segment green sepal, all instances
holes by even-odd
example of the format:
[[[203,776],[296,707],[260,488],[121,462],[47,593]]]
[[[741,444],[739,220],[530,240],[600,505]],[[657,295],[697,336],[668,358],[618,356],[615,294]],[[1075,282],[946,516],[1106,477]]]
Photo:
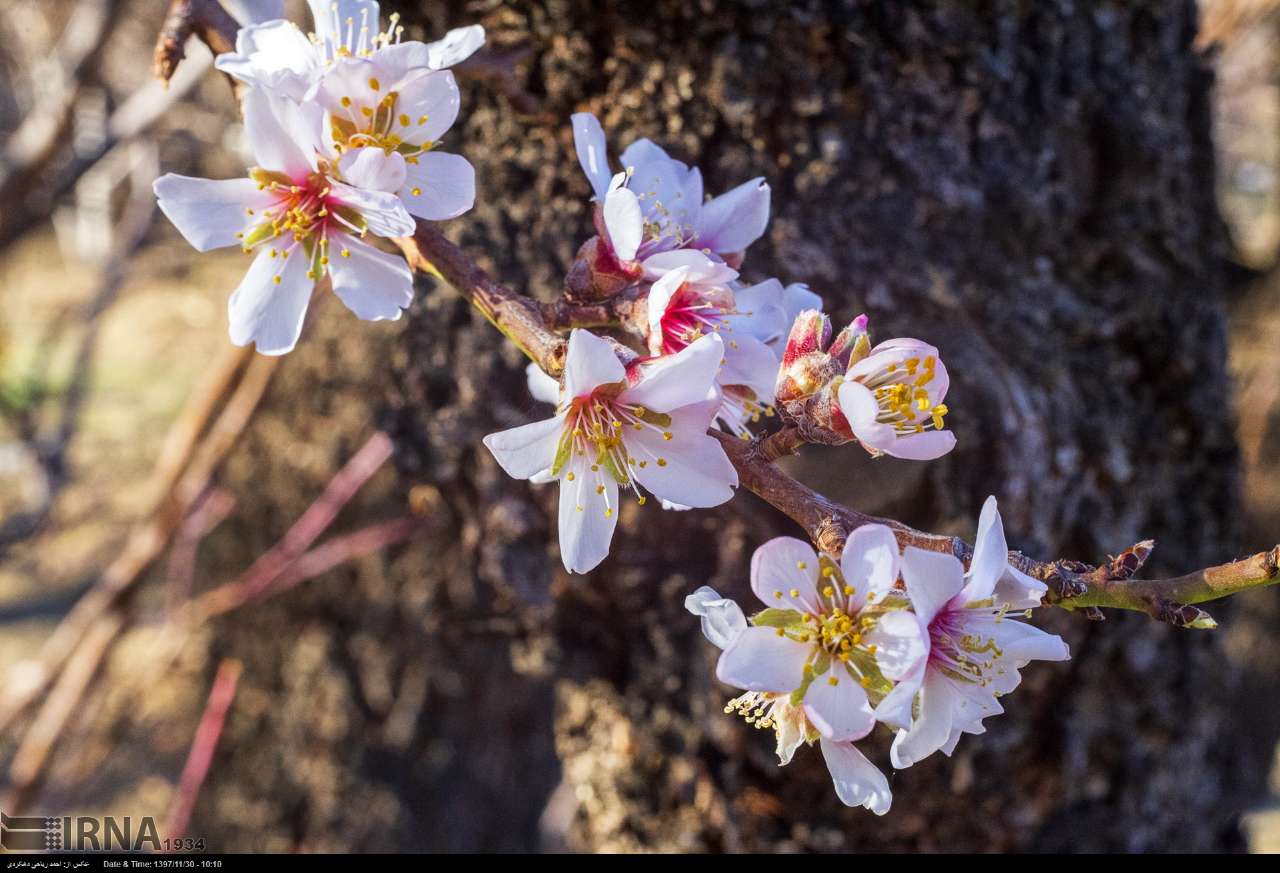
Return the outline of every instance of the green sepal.
[[[780,608],[767,608],[751,617],[751,624],[758,626],[791,629],[800,629],[805,628],[804,615],[796,610]]]

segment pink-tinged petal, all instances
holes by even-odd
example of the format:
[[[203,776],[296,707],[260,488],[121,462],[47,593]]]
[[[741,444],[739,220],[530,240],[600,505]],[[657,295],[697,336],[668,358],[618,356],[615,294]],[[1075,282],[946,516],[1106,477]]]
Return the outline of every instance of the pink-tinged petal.
[[[782,303],[782,284],[776,279],[770,279],[755,285],[734,290],[735,314],[726,319],[736,335],[749,335],[769,345],[777,357],[776,347],[790,330],[794,318],[788,317]]]
[[[338,168],[347,183],[357,188],[386,192],[397,192],[404,186],[406,177],[406,164],[403,156],[397,152],[387,153],[384,149],[377,147],[365,147],[345,151],[338,160]]]
[[[705,335],[675,354],[662,357],[644,365],[643,373],[640,380],[621,394],[618,401],[660,412],[668,412],[705,401],[714,382],[724,356],[724,345],[719,335]]]
[[[399,93],[395,108],[394,131],[406,142],[418,144],[439,140],[453,125],[460,111],[460,95],[453,73],[449,71],[415,70],[407,74],[406,80],[395,86]],[[401,124],[401,116],[405,116],[410,123],[406,126]]]
[[[430,54],[428,64],[434,69],[441,70],[464,61],[482,47],[486,39],[484,28],[478,24],[450,29],[443,38],[427,45]]]
[[[552,467],[564,426],[564,419],[559,416],[487,435],[482,441],[507,474],[515,479],[527,479]]]
[[[413,296],[413,276],[403,258],[387,254],[348,236],[342,243],[342,253],[330,255],[329,271],[334,292],[357,317],[370,321],[399,319],[401,312],[411,304]]]
[[[580,459],[570,465],[570,470],[575,475],[571,482],[566,475],[560,481],[559,516],[559,543],[564,566],[570,573],[585,573],[595,568],[607,557],[612,537],[617,524],[618,486],[613,478],[602,471],[592,472],[586,462]],[[602,485],[603,493],[596,492]]]
[[[808,543],[791,537],[777,537],[758,547],[752,558],[750,576],[752,590],[766,606],[793,609],[806,613],[818,614],[822,606],[818,593],[817,582],[820,570],[818,556]]]
[[[855,740],[867,735],[875,725],[875,717],[865,691],[859,683],[840,662],[834,661],[828,672],[815,678],[806,691],[804,698],[804,710],[810,721],[824,738],[838,742]],[[832,678],[836,679],[837,685],[829,684]]]
[[[283,0],[220,0],[227,12],[242,26],[242,32],[247,26],[284,18],[284,5]]]
[[[307,276],[309,262],[301,246],[295,245],[288,254],[272,258],[270,249],[264,247],[255,258],[247,274],[229,300],[228,309],[231,341],[239,347],[254,342],[258,353],[266,355],[281,355],[293,350],[299,337],[315,282]]]
[[[717,401],[683,407],[670,413],[672,421],[665,433],[671,433],[672,439],[665,439],[663,431],[648,428],[622,433],[628,455],[637,459],[630,471],[635,480],[660,499],[692,508],[706,508],[719,505],[731,499],[738,480],[736,470],[729,461],[719,441],[705,433],[714,417]]]
[[[626,378],[625,368],[618,358],[612,343],[583,329],[574,329],[570,335],[566,359],[563,396],[567,399],[573,399],[588,394],[601,385],[623,382]]]
[[[526,368],[526,375],[529,392],[535,400],[553,405],[558,405],[560,398],[560,386],[558,381],[547,374],[535,363],[529,363]]]
[[[733,600],[722,597],[710,587],[704,585],[685,598],[685,608],[691,613],[700,617],[702,632],[708,640],[722,650],[730,646],[748,626],[746,619],[741,609]]]
[[[870,632],[863,635],[865,644],[876,646],[875,658],[877,665],[883,675],[892,681],[898,681],[917,672],[924,665],[929,653],[930,641],[927,627],[913,612],[904,609],[886,613],[876,623]]]
[[[608,166],[605,134],[597,118],[591,113],[578,113],[571,116],[576,151],[581,166],[597,198],[602,201],[607,194],[612,176]]]
[[[639,195],[648,218],[664,226],[671,222],[682,225],[692,225],[701,202],[690,202],[685,193],[686,185],[692,182],[689,168],[684,164],[669,157],[663,149],[646,138],[633,142],[621,155],[622,167],[632,171],[629,187]]]
[[[605,196],[603,210],[604,223],[616,256],[623,261],[630,261],[634,259],[643,238],[643,216],[639,202],[635,194],[627,188],[619,188],[608,192]]]
[[[319,108],[304,109],[286,98],[273,96],[260,89],[249,89],[242,100],[246,138],[258,166],[268,170],[278,171],[296,179],[306,175],[314,168],[314,146],[318,142],[319,118],[312,116]]]
[[[337,45],[346,45],[349,31],[354,27],[354,39],[358,40],[363,25],[367,26],[370,37],[380,31],[379,3],[374,0],[307,0],[312,13],[315,34],[323,40],[328,40]]]
[[[894,587],[900,571],[900,555],[897,541],[891,529],[884,525],[868,524],[855,529],[848,537],[840,561],[846,585],[852,587],[854,593],[848,597],[848,611],[851,615],[861,610],[868,602],[879,604]]]
[[[730,336],[724,347],[724,361],[716,380],[723,385],[738,385],[750,388],[756,396],[757,402],[763,405],[772,404],[779,370],[779,361],[771,349],[758,339],[744,334]]]
[[[899,435],[890,443],[882,449],[888,455],[907,460],[932,460],[943,456],[951,451],[956,445],[956,438],[950,430],[935,431],[931,430],[913,434]]]
[[[1051,634],[1029,624],[1006,618],[995,625],[992,635],[1005,656],[1011,659],[1020,667],[1033,660],[1056,661],[1070,660],[1069,648],[1059,636]]]
[[[454,218],[470,210],[475,202],[475,172],[473,166],[463,157],[449,153],[432,151],[418,157],[418,163],[407,165],[405,186],[400,190],[400,196],[409,213],[424,219],[438,221]]]
[[[841,412],[847,420],[854,435],[868,449],[886,453],[890,453],[899,438],[894,426],[876,421],[879,411],[879,407],[873,393],[861,383],[852,381],[843,381],[837,390],[837,401]]]
[[[213,180],[166,174],[155,181],[153,187],[159,207],[189,243],[200,252],[241,243],[236,235],[246,230],[251,223],[260,220],[248,215],[246,209],[260,210],[273,202],[273,196],[267,192],[258,190],[258,184],[249,179]]]
[[[994,496],[988,496],[981,511],[972,560],[967,575],[967,583],[962,594],[966,601],[980,601],[991,597],[997,582],[1008,567],[1008,549],[1001,519]]]
[[[684,283],[688,272],[684,267],[667,273],[651,285],[646,304],[649,335],[648,340],[649,351],[654,355],[661,355],[665,338],[663,334],[662,323],[673,298]]]
[[[771,192],[768,184],[761,177],[742,184],[702,205],[698,222],[696,245],[720,253],[734,253],[743,251],[762,236],[768,224]]]
[[[922,666],[901,679],[875,708],[876,719],[894,728],[906,730],[912,724],[914,700],[924,680],[925,671]]]
[[[417,226],[404,207],[399,197],[394,193],[356,188],[333,180],[330,185],[334,197],[341,203],[357,211],[366,222],[369,232],[376,236],[391,238],[411,235]]]
[[[939,750],[947,743],[951,735],[955,709],[960,705],[960,699],[952,687],[952,682],[935,671],[928,671],[919,693],[919,712],[911,727],[898,733],[891,748],[891,762],[895,768],[902,769],[909,767]]]
[[[902,554],[901,571],[907,592],[916,613],[924,624],[929,625],[934,618],[961,590],[964,584],[963,565],[952,555],[923,550],[915,547],[907,547]]]
[[[837,795],[844,804],[851,807],[862,806],[877,815],[885,815],[889,810],[893,799],[886,777],[851,743],[837,743],[823,738],[820,742],[821,750],[832,778]]]
[[[716,676],[722,682],[745,690],[778,693],[790,693],[802,683],[804,666],[813,646],[802,644],[786,636],[778,636],[775,629],[766,627],[750,627],[745,629],[721,655],[717,664]]]
[[[671,271],[682,269],[686,271],[687,281],[702,285],[726,285],[738,277],[738,272],[723,262],[709,257],[701,251],[690,249],[676,249],[651,255],[644,260],[645,278],[652,281]]]
[[[888,370],[891,365],[900,372],[907,362],[912,359],[924,359],[931,356],[937,358],[938,354],[936,348],[920,341],[904,338],[900,338],[887,341],[874,347],[867,357],[851,366],[847,375],[853,379],[860,379],[872,376]]]

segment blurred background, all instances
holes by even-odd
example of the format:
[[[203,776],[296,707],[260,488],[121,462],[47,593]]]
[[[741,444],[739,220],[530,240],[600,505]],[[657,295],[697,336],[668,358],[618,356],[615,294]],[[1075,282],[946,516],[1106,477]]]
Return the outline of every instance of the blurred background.
[[[0,0],[0,807],[7,813],[148,815],[221,851],[909,849],[1280,850],[1280,601],[1267,589],[1210,608],[1222,626],[1211,635],[1154,626],[1144,617],[1046,616],[1077,653],[1070,672],[1042,664],[987,735],[894,778],[895,808],[883,821],[835,805],[815,753],[778,772],[767,738],[721,716],[710,658],[678,604],[699,583],[742,592],[750,549],[786,525],[748,497],[680,524],[628,511],[617,555],[585,581],[560,572],[546,493],[504,480],[475,447],[482,433],[531,418],[517,358],[445,291],[424,283],[408,319],[359,324],[332,299],[320,300],[299,350],[277,364],[229,348],[224,304],[247,264],[237,251],[196,256],[155,209],[150,183],[165,170],[221,178],[242,174],[246,159],[234,95],[196,40],[167,89],[150,74],[163,0]],[[465,114],[447,144],[477,163],[485,202],[448,229],[505,281],[548,297],[591,226],[566,120],[573,110],[597,111],[617,148],[645,134],[702,165],[714,192],[761,173],[775,186],[775,221],[747,270],[810,282],[842,319],[868,308],[880,337],[918,331],[968,370],[956,387],[961,452],[935,469],[811,451],[793,467],[798,476],[860,508],[970,536],[982,495],[1000,495],[1014,544],[1034,554],[1098,560],[1150,535],[1159,542],[1155,570],[1174,573],[1275,545],[1280,528],[1280,2],[1207,0],[1197,3],[866,3],[520,4],[386,2],[419,38],[478,21],[491,33],[487,52],[460,70]]]

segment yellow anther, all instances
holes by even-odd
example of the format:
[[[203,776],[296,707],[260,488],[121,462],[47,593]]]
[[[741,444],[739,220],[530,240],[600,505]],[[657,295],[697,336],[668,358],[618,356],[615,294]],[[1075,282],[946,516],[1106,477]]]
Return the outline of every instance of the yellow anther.
[[[277,285],[281,284],[282,280],[281,276],[278,275],[273,277],[273,283]]]
[[[807,569],[807,563],[803,561],[797,562],[797,567],[799,570],[803,570]]]
[[[380,90],[380,84],[379,80],[375,77],[371,77],[368,81],[369,86],[372,90],[376,91]]]
[[[776,599],[781,599],[784,593],[779,590],[774,590],[773,594]]]
[[[794,598],[798,598],[800,593],[798,589],[794,588],[789,590],[790,597]]]
[[[843,593],[847,596],[852,596],[856,590],[851,586],[845,585],[843,589]]]
[[[831,586],[824,587],[822,592],[825,597],[830,598],[834,596],[834,588]]]
[[[835,676],[831,676],[828,680],[828,684],[833,687],[839,685],[839,679]]]
[[[663,458],[658,458],[657,461],[658,466],[663,467],[667,466],[667,461]]]
[[[673,434],[669,431],[665,431],[663,434],[663,439],[669,441],[673,439]]]
[[[785,630],[780,627],[776,629],[776,636],[781,637],[785,636]]]
[[[566,479],[571,482],[575,480],[576,476],[574,472],[571,471],[566,474]]]
[[[415,186],[411,191],[412,195],[416,197],[417,196],[421,196],[423,190],[419,187]]]

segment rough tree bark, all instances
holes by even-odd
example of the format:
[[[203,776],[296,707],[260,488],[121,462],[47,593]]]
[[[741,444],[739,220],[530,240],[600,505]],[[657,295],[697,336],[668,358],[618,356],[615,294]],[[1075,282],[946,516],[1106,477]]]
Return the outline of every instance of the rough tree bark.
[[[228,476],[247,508],[211,541],[207,563],[235,567],[268,547],[375,421],[397,440],[396,467],[349,516],[355,525],[414,501],[433,518],[427,538],[217,624],[214,650],[246,661],[241,695],[191,829],[224,846],[437,849],[558,847],[581,849],[1202,849],[1236,846],[1235,813],[1260,784],[1264,753],[1234,736],[1229,714],[1238,697],[1213,634],[1174,630],[1137,615],[1112,616],[1101,626],[1057,610],[1036,620],[1069,640],[1073,662],[1037,666],[986,735],[893,776],[894,810],[883,819],[838,804],[816,750],[779,770],[769,737],[720,711],[730,693],[712,678],[714,653],[681,603],[701,583],[748,602],[748,556],[767,537],[797,531],[749,494],[716,512],[673,513],[627,505],[610,559],[588,577],[567,577],[555,555],[554,490],[506,479],[480,445],[482,435],[544,414],[526,395],[521,357],[448,290],[426,288],[398,328],[376,331],[327,306],[311,336],[292,354]],[[1149,535],[1158,541],[1155,569],[1182,571],[1230,557],[1235,548],[1236,464],[1225,371],[1222,235],[1213,199],[1207,68],[1193,50],[1195,2],[732,2],[560,3],[483,5],[492,44],[529,46],[526,86],[545,116],[520,115],[481,81],[465,86],[463,122],[447,143],[477,164],[479,205],[447,230],[501,279],[549,299],[589,228],[588,187],[573,158],[568,114],[586,108],[599,114],[615,148],[646,135],[703,169],[710,192],[763,173],[774,187],[773,225],[747,259],[747,276],[811,282],[839,321],[869,310],[875,336],[916,335],[938,344],[952,372],[957,451],[934,465],[871,461],[852,448],[807,453],[796,474],[849,503],[932,530],[971,534],[984,495],[998,494],[1014,546],[1038,555],[1099,559]],[[475,3],[399,3],[407,21],[442,30],[474,19]],[[887,769],[887,734],[878,731],[866,750]],[[281,459],[283,439],[309,448]]]

